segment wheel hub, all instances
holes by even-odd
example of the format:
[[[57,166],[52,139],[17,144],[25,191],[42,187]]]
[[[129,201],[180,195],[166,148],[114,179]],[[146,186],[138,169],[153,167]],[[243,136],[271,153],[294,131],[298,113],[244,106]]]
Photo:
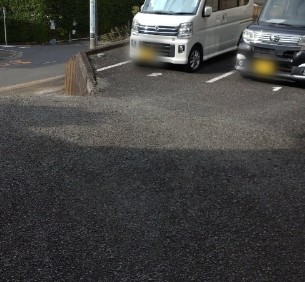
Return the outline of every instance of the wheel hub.
[[[190,63],[191,68],[194,70],[198,68],[200,64],[200,62],[201,56],[199,51],[198,50],[194,50],[191,54]]]

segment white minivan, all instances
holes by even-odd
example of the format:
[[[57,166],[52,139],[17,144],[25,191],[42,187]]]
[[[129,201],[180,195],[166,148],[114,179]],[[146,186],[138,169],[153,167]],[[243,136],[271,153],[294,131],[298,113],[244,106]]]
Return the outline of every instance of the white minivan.
[[[184,64],[188,72],[193,72],[198,69],[202,61],[221,54],[237,49],[237,45],[243,30],[253,21],[253,0],[146,0],[139,13],[135,16],[133,21],[130,42],[130,56],[135,62],[144,61],[156,61],[177,64]]]

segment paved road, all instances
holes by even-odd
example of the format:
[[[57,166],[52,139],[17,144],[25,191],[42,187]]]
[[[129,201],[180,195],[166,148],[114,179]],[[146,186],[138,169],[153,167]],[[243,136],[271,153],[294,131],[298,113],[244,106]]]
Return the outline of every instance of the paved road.
[[[7,51],[15,51],[15,57],[0,61],[0,87],[12,85],[56,76],[64,74],[64,66],[69,57],[75,54],[79,51],[88,49],[88,43],[86,42],[72,44],[60,45],[50,46],[52,45],[42,46],[37,45],[33,46],[26,45],[24,46],[19,45],[13,46],[0,46],[0,49]]]
[[[232,71],[234,54],[209,61],[198,74],[186,74],[178,68],[140,68],[127,64],[99,72],[100,94],[93,97],[66,97],[59,93],[44,95],[24,93],[0,96],[0,184],[0,218],[2,226],[0,236],[0,275],[3,281],[225,281],[305,281],[305,94],[304,89],[290,84],[275,84],[242,79]],[[119,49],[104,54],[95,65],[100,69],[125,61],[126,49]]]

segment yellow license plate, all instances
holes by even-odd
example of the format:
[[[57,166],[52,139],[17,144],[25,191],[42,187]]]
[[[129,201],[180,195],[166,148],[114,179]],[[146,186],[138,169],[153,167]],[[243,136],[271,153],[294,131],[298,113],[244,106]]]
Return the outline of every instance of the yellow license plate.
[[[153,49],[149,48],[143,48],[139,50],[139,57],[141,60],[148,61],[152,61],[155,57],[156,55]]]
[[[264,75],[269,76],[274,74],[276,70],[276,65],[273,61],[263,60],[257,60],[253,62],[253,69],[254,73],[261,75]]]

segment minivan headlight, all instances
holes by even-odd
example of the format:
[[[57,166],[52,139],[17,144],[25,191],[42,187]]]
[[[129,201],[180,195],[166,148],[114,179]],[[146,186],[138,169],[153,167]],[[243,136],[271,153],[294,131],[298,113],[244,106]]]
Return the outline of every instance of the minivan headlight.
[[[193,23],[191,22],[187,23],[184,23],[180,24],[178,31],[178,38],[190,38],[192,36],[193,32]]]
[[[132,24],[131,33],[133,35],[138,35],[139,33],[139,29],[140,25],[138,21],[134,19]]]
[[[251,44],[254,40],[254,32],[252,30],[246,29],[245,29],[242,36],[244,41],[249,44],[250,42]]]
[[[301,46],[305,47],[305,36],[302,36],[299,41],[298,44]]]

